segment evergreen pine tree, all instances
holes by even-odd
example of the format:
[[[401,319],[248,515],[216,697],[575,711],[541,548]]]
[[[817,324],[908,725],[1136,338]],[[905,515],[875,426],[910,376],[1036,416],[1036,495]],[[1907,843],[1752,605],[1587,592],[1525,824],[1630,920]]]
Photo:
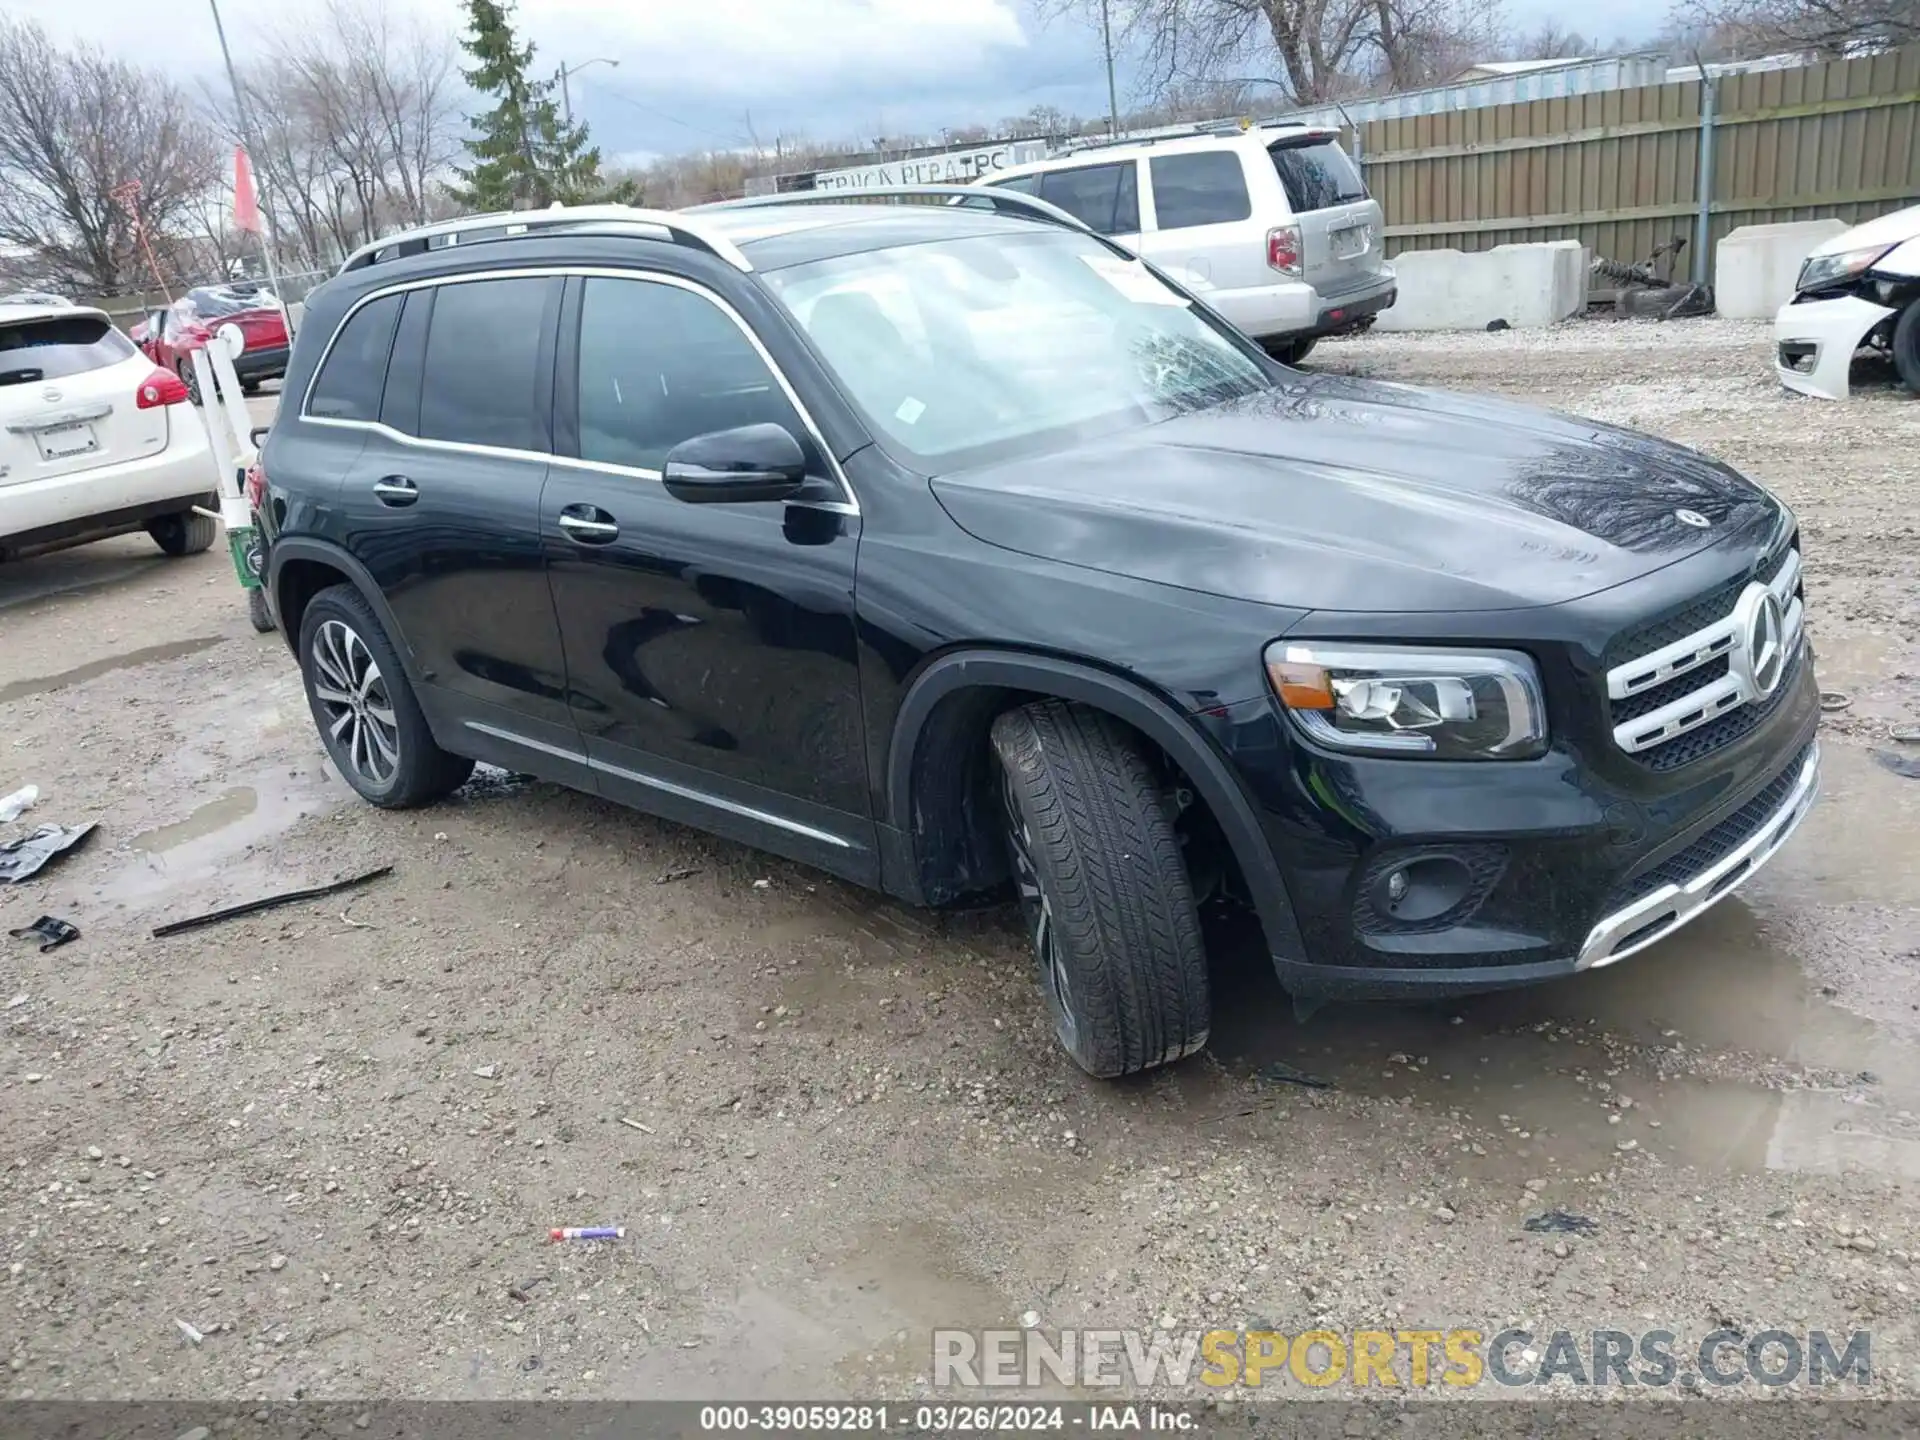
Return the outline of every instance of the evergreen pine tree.
[[[631,200],[631,184],[608,186],[599,173],[600,152],[590,144],[585,124],[564,124],[555,105],[553,82],[529,78],[536,47],[518,42],[511,24],[511,0],[466,0],[471,34],[461,44],[476,63],[464,73],[474,90],[497,101],[485,114],[468,117],[477,134],[466,143],[473,165],[457,172],[466,184],[455,191],[460,202],[481,211],[544,208],[552,204]]]

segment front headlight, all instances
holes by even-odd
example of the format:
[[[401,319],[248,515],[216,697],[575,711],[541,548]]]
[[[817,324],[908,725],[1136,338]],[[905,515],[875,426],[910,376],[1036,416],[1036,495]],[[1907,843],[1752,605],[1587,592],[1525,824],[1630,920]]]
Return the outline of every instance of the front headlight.
[[[1420,758],[1459,759],[1518,759],[1536,757],[1546,749],[1547,728],[1540,680],[1532,659],[1512,651],[1472,651],[1280,641],[1268,646],[1264,660],[1275,694],[1290,716],[1312,740],[1335,749]]]
[[[1811,257],[1804,261],[1796,285],[1796,290],[1801,292],[1825,287],[1857,276],[1868,270],[1894,247],[1883,245],[1833,254]]]

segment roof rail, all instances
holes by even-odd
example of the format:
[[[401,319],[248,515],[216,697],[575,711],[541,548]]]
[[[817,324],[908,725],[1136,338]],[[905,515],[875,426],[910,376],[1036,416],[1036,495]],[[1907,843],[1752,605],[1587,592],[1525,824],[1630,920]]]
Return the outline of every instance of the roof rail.
[[[590,224],[614,222],[657,228],[671,241],[707,251],[740,270],[751,271],[751,265],[731,239],[700,222],[677,213],[613,204],[568,206],[556,205],[546,210],[491,213],[464,217],[402,231],[357,249],[341,264],[340,273],[421,253],[466,244],[517,238]]]
[[[926,197],[948,198],[950,204],[981,206],[1082,231],[1090,230],[1081,220],[1057,206],[1033,196],[993,185],[921,184],[821,191],[802,191],[724,201],[691,207],[691,213],[778,207],[809,204],[862,203],[875,199],[898,200]]]
[[[1060,156],[1119,146],[1149,146],[1166,141],[1185,140],[1208,135],[1232,135],[1276,128],[1305,128],[1305,122],[1285,119],[1258,121],[1242,119],[1228,119],[1197,123],[1189,127],[1146,135],[1106,137],[1069,141],[1055,155]]]

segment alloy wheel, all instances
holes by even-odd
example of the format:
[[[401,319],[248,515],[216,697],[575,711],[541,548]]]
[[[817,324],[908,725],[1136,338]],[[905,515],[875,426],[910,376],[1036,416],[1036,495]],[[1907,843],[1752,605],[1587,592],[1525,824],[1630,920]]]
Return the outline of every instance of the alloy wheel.
[[[379,665],[363,639],[345,622],[328,618],[315,631],[311,652],[313,693],[325,714],[325,734],[337,758],[374,787],[386,787],[396,775],[400,760],[397,717]]]
[[[1016,887],[1058,1036],[1070,1052],[1074,1049],[1077,1037],[1070,983],[1058,940],[1049,901],[1041,885],[1033,855],[1032,835],[1016,794],[1011,774],[1003,769],[1001,786]]]

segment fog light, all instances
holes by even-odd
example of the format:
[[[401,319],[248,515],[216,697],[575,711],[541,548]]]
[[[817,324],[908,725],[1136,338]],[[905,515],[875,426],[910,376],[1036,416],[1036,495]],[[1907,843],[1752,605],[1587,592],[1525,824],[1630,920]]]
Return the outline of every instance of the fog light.
[[[1388,871],[1377,881],[1376,908],[1390,920],[1404,924],[1418,924],[1438,919],[1459,906],[1473,891],[1473,874],[1466,865],[1451,856],[1429,856],[1408,861]]]

